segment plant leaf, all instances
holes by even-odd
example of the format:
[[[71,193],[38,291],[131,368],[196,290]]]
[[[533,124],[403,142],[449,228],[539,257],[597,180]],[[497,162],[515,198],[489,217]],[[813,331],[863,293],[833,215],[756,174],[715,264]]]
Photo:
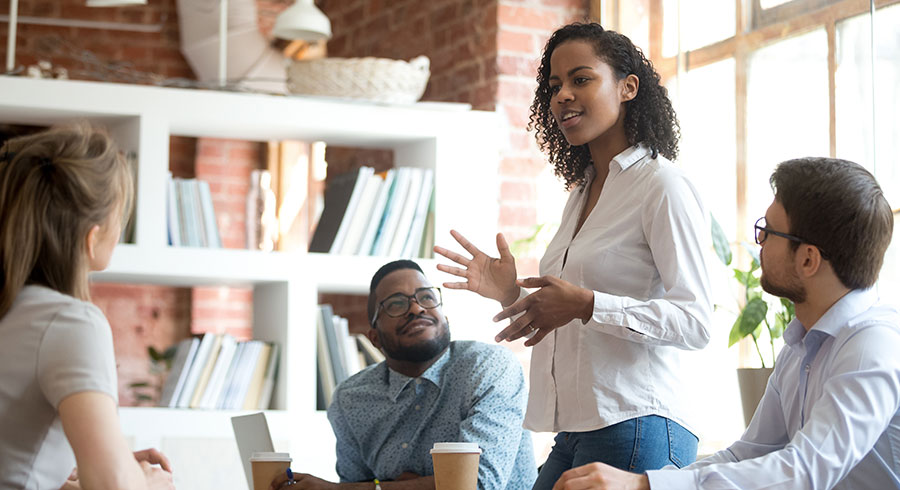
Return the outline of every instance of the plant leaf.
[[[144,381],[142,382],[136,382],[129,384],[130,389],[131,388],[145,388],[150,386],[149,382]]]
[[[148,352],[149,356],[152,360],[157,362],[161,360],[162,359],[162,355],[152,346],[148,346]]]
[[[728,346],[731,347],[739,341],[745,336],[741,334],[740,327],[742,315],[740,313],[733,324],[733,325],[729,334],[729,342]]]
[[[768,306],[762,298],[756,297],[750,300],[742,311],[740,316],[736,321],[729,336],[729,347],[741,339],[752,334],[760,328],[760,324],[764,320],[768,310]]]
[[[710,212],[711,224],[711,230],[713,246],[716,253],[720,260],[727,266],[731,264],[732,260],[732,254],[729,241],[728,239],[715,217]]]
[[[739,283],[745,287],[747,287],[748,283],[748,277],[750,273],[746,271],[744,271],[737,269],[733,269],[735,279],[737,279]]]

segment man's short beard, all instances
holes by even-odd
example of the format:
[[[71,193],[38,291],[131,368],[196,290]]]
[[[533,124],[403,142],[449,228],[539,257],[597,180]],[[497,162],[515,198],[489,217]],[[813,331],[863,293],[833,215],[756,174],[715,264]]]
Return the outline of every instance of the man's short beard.
[[[807,298],[807,291],[801,284],[797,283],[785,286],[775,285],[763,274],[760,279],[760,284],[764,291],[774,296],[786,298],[796,304],[805,302]]]
[[[451,341],[449,326],[446,320],[442,323],[443,333],[439,336],[431,339],[422,341],[414,345],[407,347],[401,347],[386,339],[382,331],[378,330],[379,339],[382,347],[387,357],[395,360],[409,362],[424,362],[432,360],[444,351]]]

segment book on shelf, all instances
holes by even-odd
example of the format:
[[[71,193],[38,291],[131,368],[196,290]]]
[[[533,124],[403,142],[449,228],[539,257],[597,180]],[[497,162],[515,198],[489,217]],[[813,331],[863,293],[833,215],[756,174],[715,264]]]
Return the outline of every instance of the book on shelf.
[[[241,401],[241,408],[245,410],[251,410],[256,409],[258,405],[267,366],[271,350],[271,345],[263,342],[260,346],[260,351],[256,364],[253,368],[247,386],[246,394]]]
[[[423,232],[421,236],[421,246],[418,253],[418,257],[428,258],[432,258],[433,255],[435,224],[435,195],[433,190],[430,199]]]
[[[384,179],[381,175],[374,174],[369,175],[355,211],[352,215],[345,214],[341,221],[349,221],[349,227],[346,236],[340,249],[336,251],[332,247],[332,253],[337,253],[343,255],[355,255],[359,248],[368,224],[373,216],[375,202],[378,197]]]
[[[374,241],[383,219],[384,210],[395,184],[396,172],[393,168],[383,174],[383,179],[373,205],[372,211],[359,244],[354,253],[357,255],[369,255]]]
[[[425,169],[419,194],[416,201],[415,213],[411,224],[409,228],[409,232],[400,255],[402,257],[425,257],[420,252],[426,221],[429,211],[433,209],[432,204],[434,189],[434,173],[433,169]]]
[[[192,337],[181,341],[177,346],[171,369],[167,376],[162,389],[159,406],[173,408],[177,406],[178,398],[187,377],[188,372],[194,356],[200,343],[199,339]]]
[[[381,226],[377,234],[369,255],[378,256],[384,256],[388,254],[391,242],[398,226],[403,206],[408,194],[411,182],[412,174],[412,169],[408,167],[402,167],[397,169],[397,174],[395,184],[395,188],[386,204]]]
[[[217,334],[213,336],[212,346],[209,351],[192,396],[189,403],[189,408],[198,408],[201,400],[205,392],[215,366],[221,347],[223,338],[223,334]]]
[[[247,342],[247,347],[236,372],[234,388],[229,394],[229,398],[225,400],[223,409],[240,409],[243,405],[244,400],[247,394],[253,373],[262,351],[262,341],[251,340]]]
[[[362,166],[357,170],[357,174],[348,204],[344,211],[341,221],[329,251],[331,253],[336,254],[340,252],[350,230],[352,218],[358,213],[358,208],[370,176],[375,172],[371,167]]]
[[[355,338],[359,350],[365,361],[363,365],[366,366],[379,363],[385,360],[384,354],[372,344],[370,340],[364,335],[356,334]]]
[[[174,408],[220,409],[266,409],[270,405],[277,377],[279,348],[276,344],[255,340],[239,342],[232,335],[206,333],[200,338],[185,339],[178,344],[173,365],[164,383],[159,406]]]
[[[266,368],[262,386],[257,404],[256,409],[261,410],[265,410],[270,408],[275,385],[275,380],[277,375],[278,369],[279,353],[280,349],[278,344],[271,344],[271,348],[268,361]]]
[[[330,405],[335,385],[334,375],[329,353],[328,345],[326,340],[325,327],[320,308],[317,318],[317,381],[318,387],[317,410],[324,410]]]
[[[361,167],[356,171],[343,174],[333,179],[325,193],[325,208],[317,225],[309,250],[315,252],[348,255],[407,257],[417,256],[427,233],[434,230],[427,227],[429,210],[433,211],[434,173],[433,169],[414,167],[400,167],[376,174],[370,167]]]
[[[327,348],[332,369],[335,385],[339,384],[348,377],[345,365],[344,342],[340,336],[335,324],[335,317],[331,305],[325,304],[320,306],[320,316],[324,327],[325,339],[327,343]]]
[[[343,217],[348,206],[354,189],[359,172],[350,172],[334,177],[327,185],[324,198],[324,208],[309,245],[309,252],[329,253],[335,239]]]
[[[185,179],[172,177],[169,172],[167,187],[166,205],[167,227],[169,244],[173,246],[183,246],[217,248],[221,248],[222,244],[208,182],[196,179]]]
[[[192,360],[187,376],[178,396],[177,408],[188,408],[202,372],[205,367],[207,361],[215,339],[215,334],[209,333],[205,333],[201,339],[196,354]]]
[[[331,402],[334,390],[341,382],[370,365],[375,364],[384,360],[384,356],[365,336],[349,333],[349,320],[333,313],[332,306],[320,304],[317,322],[317,409],[322,410],[326,409]]]
[[[416,208],[424,174],[424,169],[418,168],[409,168],[409,185],[406,195],[402,201],[402,206],[398,200],[398,207],[397,212],[398,216],[396,228],[394,232],[386,242],[386,255],[393,257],[397,257],[401,254],[409,236],[411,226],[416,212]]]
[[[177,197],[176,185],[170,171],[168,174],[166,190],[167,194],[166,199],[166,203],[168,239],[170,245],[175,246],[181,246],[182,242]]]
[[[221,346],[213,369],[208,383],[198,404],[195,408],[214,409],[225,384],[225,377],[233,359],[237,346],[237,340],[233,337],[227,334],[222,336]]]

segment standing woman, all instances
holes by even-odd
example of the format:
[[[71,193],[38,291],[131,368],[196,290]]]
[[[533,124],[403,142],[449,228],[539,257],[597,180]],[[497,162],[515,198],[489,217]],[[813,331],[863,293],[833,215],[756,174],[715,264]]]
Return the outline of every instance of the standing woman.
[[[132,454],[122,433],[117,412],[117,382],[111,328],[101,311],[89,302],[88,273],[106,268],[131,205],[133,191],[129,168],[110,138],[84,124],[12,139],[0,148],[0,339],[0,489],[173,489],[168,459],[153,449]]]
[[[473,256],[469,258],[437,246],[434,250],[460,266],[438,265],[439,269],[465,279],[445,287],[470,290],[500,302],[505,309],[494,320],[513,317],[514,321],[497,336],[498,341],[530,337],[524,345],[533,346],[529,398],[524,426],[533,431],[558,431],[552,451],[533,488],[549,490],[565,470],[597,460],[628,471],[641,472],[671,464],[682,466],[695,461],[698,440],[686,427],[679,361],[680,350],[702,349],[707,343],[711,306],[707,273],[703,257],[708,233],[707,214],[693,185],[671,161],[677,154],[679,127],[672,105],[652,65],[627,37],[591,23],[568,25],[557,30],[548,41],[541,60],[529,128],[536,130],[538,142],[570,192],[559,229],[540,262],[541,277],[516,280],[515,262],[501,233],[496,237],[500,258],[488,257],[454,230],[453,237]],[[523,288],[537,289],[529,295]]]

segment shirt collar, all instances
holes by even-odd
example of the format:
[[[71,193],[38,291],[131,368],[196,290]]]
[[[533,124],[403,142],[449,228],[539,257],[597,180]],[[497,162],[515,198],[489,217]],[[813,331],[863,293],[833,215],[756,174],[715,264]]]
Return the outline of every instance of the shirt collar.
[[[407,385],[415,379],[402,374],[387,367],[388,375],[388,393],[392,401],[396,402],[398,398]],[[440,387],[443,368],[449,361],[451,348],[447,348],[444,352],[419,378],[432,382],[436,386]]]
[[[610,161],[610,171],[612,172],[617,167],[619,171],[625,170],[646,156],[650,154],[649,148],[639,143],[628,148],[617,155]],[[589,165],[584,169],[585,182],[591,182],[595,176],[596,172],[593,165]]]
[[[847,327],[851,319],[868,309],[876,303],[878,298],[874,289],[864,289],[852,290],[830,307],[826,312],[812,327],[810,331],[816,330],[834,338],[842,329]],[[784,335],[785,342],[789,345],[794,345],[800,342],[806,334],[806,330],[796,317],[794,318],[786,329]]]
[[[621,170],[625,170],[648,155],[650,154],[650,149],[644,145],[639,143],[628,148],[614,157],[609,165],[611,165],[610,169],[612,170],[612,164],[617,164]]]

